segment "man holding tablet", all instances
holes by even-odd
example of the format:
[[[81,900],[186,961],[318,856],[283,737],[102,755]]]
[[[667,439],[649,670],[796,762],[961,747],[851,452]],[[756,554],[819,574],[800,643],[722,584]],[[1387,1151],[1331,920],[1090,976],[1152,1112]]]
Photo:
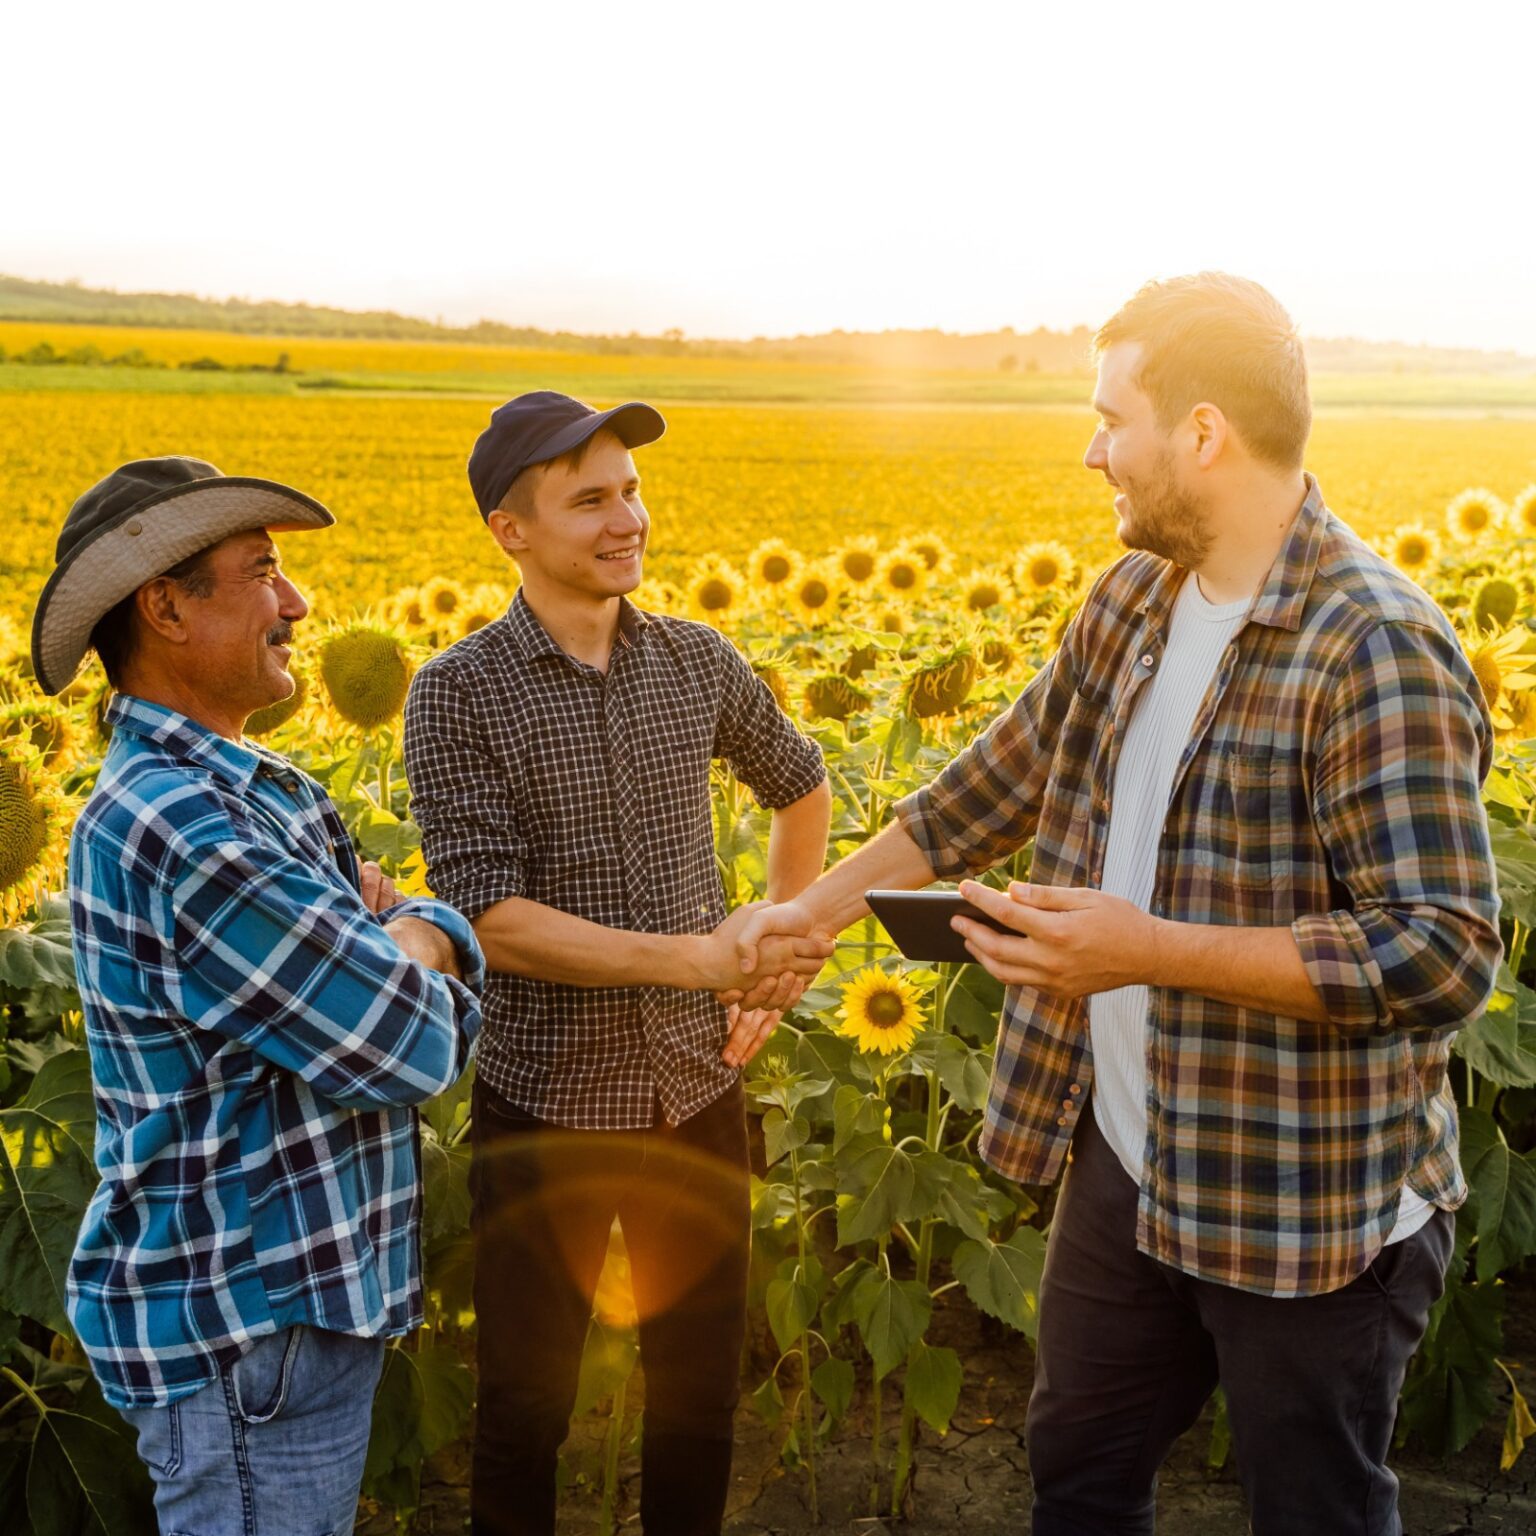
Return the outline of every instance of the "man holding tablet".
[[[976,960],[1009,985],[980,1152],[995,1169],[1024,1183],[1052,1183],[1073,1156],[1050,1236],[1027,1434],[1037,1536],[1153,1531],[1157,1467],[1217,1384],[1224,1388],[1254,1533],[1399,1533],[1395,1478],[1386,1466],[1399,1390],[1450,1261],[1454,1209],[1466,1199],[1447,1067],[1453,1033],[1483,1010],[1501,957],[1496,887],[1480,786],[1491,765],[1492,733],[1478,684],[1443,613],[1329,512],[1302,462],[1311,420],[1305,360],[1289,317],[1262,287],[1218,273],[1147,285],[1098,332],[1097,429],[1084,461],[1112,485],[1125,555],[1096,582],[1056,653],[1008,711],[924,789],[897,805],[894,824],[784,909],[754,913],[743,935],[744,965],[767,932],[837,932],[866,911],[866,888],[916,889],[939,877],[981,873],[1034,839],[1031,881],[1002,893],[967,882],[961,892],[1014,933],[954,918]]]

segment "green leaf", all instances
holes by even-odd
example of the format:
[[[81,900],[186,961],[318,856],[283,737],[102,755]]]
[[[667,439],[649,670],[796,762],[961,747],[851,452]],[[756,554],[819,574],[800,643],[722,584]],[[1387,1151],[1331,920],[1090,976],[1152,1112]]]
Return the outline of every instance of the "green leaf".
[[[955,1035],[928,1033],[918,1037],[909,1056],[925,1070],[936,1070],[943,1086],[959,1108],[971,1113],[984,1107],[990,1085],[991,1061],[987,1053],[974,1049]]]
[[[812,1391],[826,1407],[832,1423],[839,1422],[845,1417],[851,1404],[855,1381],[855,1372],[852,1362],[830,1355],[820,1363],[811,1374]]]
[[[976,1307],[1022,1331],[1033,1342],[1036,1334],[1038,1292],[1045,1259],[1045,1239],[1037,1229],[1021,1225],[1004,1244],[984,1239],[964,1242],[956,1249],[951,1265]]]
[[[155,1528],[150,1480],[136,1453],[136,1439],[121,1425],[117,1430],[74,1412],[51,1408],[39,1418],[34,1434],[26,1482],[27,1508],[36,1536],[148,1536]]]
[[[763,1181],[752,1175],[751,1222],[753,1230],[765,1230],[792,1218],[795,1213],[795,1193],[791,1186],[785,1183]]]
[[[767,1286],[766,1305],[769,1322],[781,1354],[786,1354],[796,1346],[814,1318],[820,1301],[820,1290],[796,1262],[789,1260],[790,1275],[777,1277]]]
[[[469,1186],[471,1151],[467,1142],[445,1148],[430,1124],[423,1119],[419,1124],[422,1187],[423,1191],[423,1240],[429,1243],[468,1231],[472,1201]]]
[[[775,1376],[770,1376],[750,1395],[754,1408],[770,1429],[776,1428],[783,1416],[784,1402],[782,1394]]]
[[[984,1191],[979,1175],[970,1165],[956,1162],[939,1154],[932,1154],[946,1165],[943,1183],[939,1195],[937,1211],[941,1220],[976,1240],[986,1240],[989,1236],[988,1220],[982,1210]]]
[[[421,1116],[432,1128],[438,1139],[446,1144],[461,1130],[470,1113],[470,1104],[475,1072],[471,1064],[452,1087],[421,1106]]]
[[[811,1131],[810,1124],[798,1115],[788,1120],[780,1109],[771,1108],[764,1115],[762,1121],[767,1165],[772,1166],[793,1151],[804,1145],[809,1139]]]
[[[941,1435],[946,1434],[958,1402],[963,1376],[960,1359],[953,1349],[934,1347],[919,1339],[909,1356],[904,1391],[905,1401],[924,1422]]]
[[[1402,1400],[1401,1419],[1405,1429],[1419,1436],[1431,1450],[1443,1455],[1453,1455],[1465,1446],[1498,1405],[1492,1373],[1502,1337],[1503,1288],[1498,1286],[1466,1284],[1453,1280],[1431,1313],[1430,1329],[1414,1363]]]
[[[1460,1112],[1462,1164],[1470,1184],[1477,1212],[1477,1280],[1489,1283],[1502,1271],[1536,1251],[1536,1157],[1512,1152],[1495,1120],[1482,1110],[1464,1109]]]
[[[402,1511],[414,1510],[420,1503],[420,1469],[424,1458],[460,1438],[467,1430],[474,1393],[473,1375],[448,1345],[429,1345],[414,1353],[396,1345],[386,1351],[384,1369],[375,1400],[362,1491]]]
[[[1453,1048],[1478,1074],[1504,1087],[1536,1087],[1536,992],[1514,980],[1506,967],[1501,967],[1498,984],[1484,1013],[1453,1036]]]
[[[1513,825],[1490,819],[1489,830],[1503,912],[1528,926],[1536,925],[1536,840],[1524,825]]]
[[[601,1401],[611,1397],[630,1376],[638,1359],[638,1337],[633,1329],[608,1326],[595,1316],[590,1321],[584,1345],[574,1413],[579,1417],[589,1412]]]
[[[834,1138],[833,1147],[834,1153],[841,1152],[850,1141],[860,1135],[878,1135],[884,1123],[885,1105],[880,1096],[868,1093],[856,1086],[845,1084],[837,1088],[833,1103]]]
[[[867,1143],[851,1142],[840,1162],[851,1199],[838,1208],[838,1239],[839,1247],[888,1234],[896,1223],[929,1215],[937,1204],[944,1183],[934,1164],[943,1160],[940,1154],[928,1154],[920,1159],[896,1146],[872,1140]]]
[[[897,1281],[880,1269],[872,1267],[859,1278],[850,1301],[858,1329],[873,1362],[877,1378],[887,1374],[905,1359],[925,1331],[931,1316],[932,1299],[927,1287],[917,1281]]]

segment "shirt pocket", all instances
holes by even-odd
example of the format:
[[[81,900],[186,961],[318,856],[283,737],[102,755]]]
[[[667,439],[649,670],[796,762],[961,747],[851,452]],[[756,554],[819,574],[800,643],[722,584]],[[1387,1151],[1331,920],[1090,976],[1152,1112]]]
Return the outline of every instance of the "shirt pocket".
[[[1234,884],[1248,891],[1272,891],[1278,898],[1300,896],[1312,887],[1311,870],[1319,855],[1305,787],[1297,759],[1290,755],[1229,753],[1224,762],[1224,782],[1230,798],[1232,860],[1229,873]]]

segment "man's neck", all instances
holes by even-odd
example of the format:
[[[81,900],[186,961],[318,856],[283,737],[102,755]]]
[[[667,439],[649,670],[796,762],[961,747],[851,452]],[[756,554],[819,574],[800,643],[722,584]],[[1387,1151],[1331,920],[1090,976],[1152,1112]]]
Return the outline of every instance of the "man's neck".
[[[243,737],[245,714],[233,714],[216,702],[208,700],[181,678],[159,669],[136,669],[131,666],[124,673],[121,692],[177,713],[231,742],[239,743]]]
[[[591,599],[555,590],[530,590],[526,579],[523,586],[523,597],[529,608],[551,639],[570,657],[606,674],[619,630],[622,598]]]
[[[1251,597],[1268,574],[1285,543],[1307,493],[1306,482],[1299,473],[1293,478],[1255,477],[1227,499],[1227,507],[1218,510],[1211,523],[1216,533],[1209,555],[1196,567],[1199,589],[1208,602],[1218,606]]]

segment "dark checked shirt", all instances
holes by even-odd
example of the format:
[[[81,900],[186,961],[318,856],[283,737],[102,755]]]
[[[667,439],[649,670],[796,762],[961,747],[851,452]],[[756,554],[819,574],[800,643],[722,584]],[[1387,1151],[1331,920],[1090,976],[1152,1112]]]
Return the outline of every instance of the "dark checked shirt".
[[[427,662],[413,681],[406,709],[405,759],[432,889],[472,919],[499,901],[518,896],[615,929],[677,935],[710,933],[727,915],[715,851],[710,780],[711,760],[724,759],[765,808],[786,807],[818,787],[825,773],[819,748],[796,730],[731,643],[705,625],[643,613],[625,601],[607,674],[567,655],[547,634],[520,593],[506,614]],[[634,1129],[653,1125],[658,1095],[667,1121],[676,1124],[716,1100],[736,1076],[719,1058],[727,1033],[724,1011],[711,994],[653,986],[584,988],[493,972],[485,992],[486,1030],[476,1069],[493,1091],[541,1119],[584,1129]]]
[[[121,1408],[167,1403],[199,1390],[261,1336],[298,1323],[366,1337],[406,1334],[422,1323],[417,1105],[453,1084],[480,1028],[481,954],[465,919],[442,902],[413,899],[376,916],[362,903],[354,849],[322,788],[283,759],[252,743],[231,743],[174,711],[122,694],[109,706],[113,735],[98,783],[73,832],[69,862],[74,951],[95,1089],[99,1185],[80,1230],[67,1282],[68,1314],[110,1403]],[[432,922],[456,941],[464,983],[409,960],[382,923],[407,914]]]
[[[1187,1273],[1277,1297],[1331,1291],[1361,1273],[1385,1241],[1405,1182],[1429,1202],[1451,1209],[1466,1199],[1447,1065],[1453,1032],[1482,1012],[1501,956],[1495,877],[1480,786],[1492,763],[1492,731],[1477,682],[1444,615],[1418,587],[1374,554],[1329,511],[1309,476],[1307,497],[1282,549],[1222,659],[1177,767],[1161,836],[1151,911],[1164,918],[1216,926],[1288,927],[1330,1019],[1317,1024],[1163,988],[1149,988],[1148,1125],[1136,1240],[1144,1252]],[[940,876],[984,870],[1034,839],[1031,881],[1060,888],[1101,885],[1116,761],[1135,696],[1160,664],[1172,603],[1186,571],[1146,552],[1132,552],[1101,576],[1051,659],[1007,713],[897,812]],[[1093,1082],[1087,1001],[1014,987],[1008,992],[980,1150],[992,1167],[1024,1183],[1054,1180]]]

